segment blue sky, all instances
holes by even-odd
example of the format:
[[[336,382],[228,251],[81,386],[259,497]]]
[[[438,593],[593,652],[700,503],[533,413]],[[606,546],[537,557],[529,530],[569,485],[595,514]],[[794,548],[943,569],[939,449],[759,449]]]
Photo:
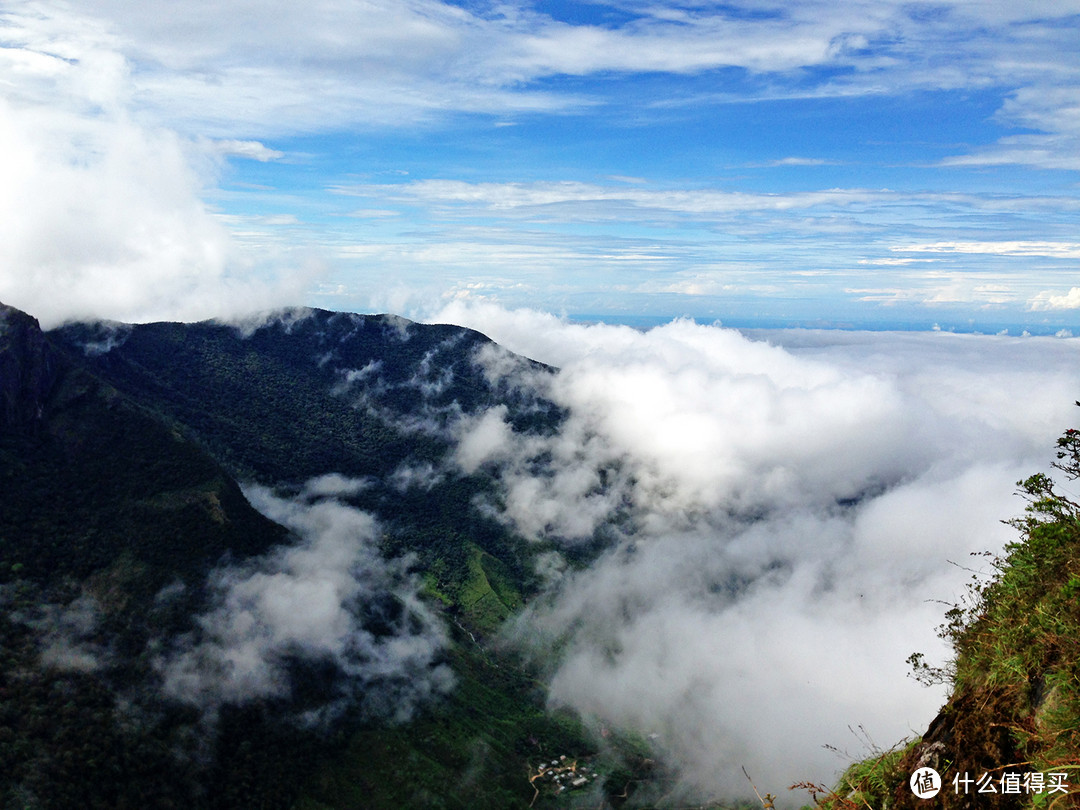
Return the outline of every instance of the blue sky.
[[[200,317],[282,302],[419,315],[455,300],[484,300],[589,318],[632,321],[688,316],[736,325],[902,327],[1080,333],[1080,2],[751,2],[441,3],[434,0],[286,2],[7,2],[0,3],[0,166],[9,181],[0,192],[0,299],[54,320],[86,315],[133,319]]]

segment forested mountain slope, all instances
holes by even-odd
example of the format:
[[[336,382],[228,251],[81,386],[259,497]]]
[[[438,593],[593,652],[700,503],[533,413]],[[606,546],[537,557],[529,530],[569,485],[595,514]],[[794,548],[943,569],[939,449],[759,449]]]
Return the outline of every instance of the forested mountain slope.
[[[489,374],[491,361],[543,375],[548,369],[504,352],[478,333],[450,326],[423,326],[395,318],[301,310],[242,327],[218,324],[77,324],[44,334],[32,317],[7,307],[0,310],[0,589],[0,804],[6,807],[525,807],[534,799],[527,764],[540,751],[586,752],[574,718],[545,714],[542,688],[519,666],[490,648],[485,636],[536,588],[532,556],[540,551],[473,506],[493,485],[482,472],[469,475],[443,464],[457,420],[481,407],[501,406],[518,431],[550,432],[563,414],[512,375]]]

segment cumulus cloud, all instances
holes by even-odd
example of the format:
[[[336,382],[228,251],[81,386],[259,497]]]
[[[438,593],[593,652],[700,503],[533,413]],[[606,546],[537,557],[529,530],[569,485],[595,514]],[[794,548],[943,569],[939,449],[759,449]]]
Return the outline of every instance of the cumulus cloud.
[[[258,486],[246,490],[250,501],[268,516],[293,530],[300,539],[295,545],[278,548],[252,562],[218,568],[209,579],[213,607],[198,618],[199,631],[159,658],[157,665],[166,695],[211,712],[223,704],[289,697],[294,690],[289,668],[296,663],[330,664],[338,674],[335,696],[313,711],[309,720],[323,719],[344,705],[357,703],[373,715],[400,721],[408,719],[419,703],[449,689],[454,681],[448,667],[437,660],[445,640],[440,624],[418,597],[418,585],[408,573],[408,560],[387,560],[379,552],[375,519],[328,496],[355,493],[364,483],[330,474],[308,482],[300,499],[285,500]]]
[[[906,657],[915,650],[941,660],[947,653],[934,633],[944,609],[936,600],[957,600],[967,579],[971,553],[1000,549],[1014,534],[999,522],[1021,508],[1011,496],[1016,480],[1045,466],[1054,438],[1069,422],[1080,375],[1075,341],[978,336],[794,331],[753,335],[681,320],[643,333],[626,327],[574,325],[546,314],[456,303],[436,319],[476,327],[510,349],[562,368],[556,376],[531,381],[567,410],[567,419],[555,435],[517,432],[499,407],[463,420],[454,458],[463,470],[486,467],[502,481],[500,500],[482,506],[545,548],[539,573],[553,586],[513,624],[512,640],[546,657],[559,650],[550,678],[552,704],[575,707],[601,724],[646,733],[679,768],[681,793],[701,802],[745,792],[742,764],[775,794],[797,780],[829,781],[843,765],[823,745],[849,746],[849,727],[862,725],[883,746],[922,731],[944,697],[909,680]],[[572,570],[559,550],[598,536],[609,542],[606,552],[588,569]],[[490,353],[478,358],[491,375],[507,374],[510,361]]]
[[[1036,311],[1041,310],[1057,310],[1080,309],[1080,287],[1073,287],[1065,294],[1056,294],[1048,291],[1041,293],[1029,302],[1029,308]]]
[[[167,128],[145,124],[134,113],[132,71],[115,38],[94,20],[61,18],[44,12],[36,15],[11,13],[0,20],[0,65],[14,81],[0,83],[0,172],[5,178],[0,190],[0,300],[34,313],[48,326],[73,318],[103,317],[116,320],[195,319],[275,306],[299,295],[306,280],[301,275],[269,277],[239,252],[227,230],[200,197],[215,182],[222,153],[243,153],[260,159],[271,155],[253,142],[197,143]]]

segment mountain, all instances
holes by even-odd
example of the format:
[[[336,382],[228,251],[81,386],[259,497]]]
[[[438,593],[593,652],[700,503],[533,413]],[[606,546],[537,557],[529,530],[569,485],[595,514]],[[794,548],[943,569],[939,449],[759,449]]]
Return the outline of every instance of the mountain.
[[[526,808],[668,806],[679,778],[654,759],[648,743],[546,708],[545,665],[501,644],[500,629],[543,591],[544,562],[589,567],[619,527],[564,539],[555,520],[526,541],[507,519],[511,502],[503,473],[527,468],[530,482],[552,475],[547,455],[570,430],[574,417],[544,395],[555,386],[554,369],[512,354],[471,329],[309,309],[278,312],[241,324],[73,324],[45,333],[29,314],[0,308],[0,807],[41,808]],[[1021,536],[948,614],[940,633],[954,646],[955,660],[937,669],[912,655],[915,677],[952,686],[948,701],[923,735],[855,764],[833,789],[809,786],[820,807],[924,807],[908,786],[912,773],[935,767],[944,779],[941,807],[1067,807],[1076,797],[1053,787],[1079,781],[1080,506],[1042,474],[1021,483],[1030,508],[1015,524]],[[610,506],[607,522],[619,519],[619,458],[607,458],[584,492]],[[1068,480],[1080,476],[1080,434],[1069,430],[1059,442],[1057,466]],[[509,427],[522,457],[506,459]],[[987,776],[997,792],[977,792]]]
[[[40,583],[65,575],[82,579],[113,565],[121,556],[135,564],[169,568],[178,575],[201,570],[227,552],[244,555],[258,552],[283,539],[284,532],[251,508],[227,471],[194,440],[93,373],[55,341],[42,333],[33,319],[7,307],[0,311],[0,395],[4,403],[2,443],[5,506],[0,521],[6,564],[20,567],[21,576]],[[153,543],[140,536],[147,524],[155,527]],[[166,583],[151,579],[148,586],[161,587]]]
[[[491,642],[494,629],[539,588],[533,560],[546,548],[516,535],[481,507],[499,494],[490,476],[445,463],[463,419],[496,406],[522,434],[555,431],[565,415],[532,384],[553,370],[509,353],[470,329],[316,310],[285,311],[248,324],[74,324],[45,333],[28,314],[0,308],[0,604],[0,804],[19,808],[223,807],[559,807],[553,788],[539,793],[527,778],[539,755],[596,756],[575,717],[545,712],[543,688],[526,665]],[[616,805],[643,753],[629,741],[607,768],[607,792]]]
[[[253,509],[223,467],[196,443],[92,373],[25,314],[5,307],[0,313],[0,395],[4,404],[0,451],[3,507],[0,511],[0,594],[5,608],[0,623],[4,661],[0,699],[0,760],[5,806],[64,807],[91,800],[91,806],[121,806],[170,794],[179,802],[195,779],[181,767],[174,767],[168,741],[159,734],[129,731],[116,701],[151,675],[148,640],[178,629],[197,607],[204,575],[222,556],[255,554],[285,540],[286,532]],[[171,606],[158,605],[154,596],[177,580],[194,586]],[[134,762],[164,778],[126,783],[100,774],[130,772]],[[175,726],[171,718],[147,724]]]

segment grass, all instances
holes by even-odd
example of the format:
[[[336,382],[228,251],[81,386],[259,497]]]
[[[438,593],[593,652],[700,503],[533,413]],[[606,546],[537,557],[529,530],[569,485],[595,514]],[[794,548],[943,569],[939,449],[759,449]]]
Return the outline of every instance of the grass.
[[[470,543],[468,547],[467,566],[467,576],[459,588],[457,601],[470,624],[485,632],[493,632],[521,603],[521,598],[503,564],[496,558]]]
[[[905,741],[887,750],[875,750],[872,755],[849,766],[835,785],[830,788],[807,782],[797,784],[791,787],[809,792],[814,805],[822,810],[877,810],[891,805],[898,785],[906,783],[910,775],[904,766],[905,757],[919,744],[920,738],[910,741]]]

